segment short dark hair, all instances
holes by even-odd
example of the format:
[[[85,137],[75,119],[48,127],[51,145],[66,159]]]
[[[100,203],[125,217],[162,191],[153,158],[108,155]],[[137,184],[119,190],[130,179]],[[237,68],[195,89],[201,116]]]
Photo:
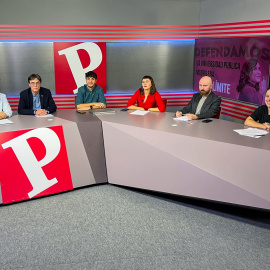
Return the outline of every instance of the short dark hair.
[[[86,79],[87,77],[91,77],[97,80],[97,74],[95,72],[91,71],[90,71],[85,74]]]
[[[41,84],[42,80],[40,76],[41,75],[35,74],[31,74],[28,78],[28,82],[29,84],[31,80],[38,79]]]
[[[157,91],[154,81],[152,77],[148,75],[145,75],[142,79],[142,80],[145,79],[149,79],[151,82],[150,94],[152,95]],[[144,92],[144,90],[142,86],[141,85],[140,92],[142,95]]]

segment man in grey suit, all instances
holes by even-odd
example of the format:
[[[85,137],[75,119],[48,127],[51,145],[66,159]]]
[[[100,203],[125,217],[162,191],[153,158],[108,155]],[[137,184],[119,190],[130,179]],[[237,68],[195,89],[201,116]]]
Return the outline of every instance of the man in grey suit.
[[[186,114],[189,120],[201,119],[206,118],[214,118],[218,112],[220,107],[221,102],[221,98],[213,93],[211,90],[212,90],[212,80],[209,76],[205,76],[200,79],[199,84],[199,88],[200,92],[193,95],[192,99],[190,101],[187,106],[180,110],[176,112],[176,117],[180,117],[184,114]]]

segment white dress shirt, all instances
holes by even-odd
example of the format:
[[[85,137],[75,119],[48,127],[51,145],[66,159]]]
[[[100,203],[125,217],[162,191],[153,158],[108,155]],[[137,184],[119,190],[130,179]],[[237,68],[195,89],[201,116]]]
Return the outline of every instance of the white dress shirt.
[[[8,117],[10,117],[12,115],[12,111],[10,106],[8,102],[5,94],[0,93],[0,112],[3,111],[5,112]]]

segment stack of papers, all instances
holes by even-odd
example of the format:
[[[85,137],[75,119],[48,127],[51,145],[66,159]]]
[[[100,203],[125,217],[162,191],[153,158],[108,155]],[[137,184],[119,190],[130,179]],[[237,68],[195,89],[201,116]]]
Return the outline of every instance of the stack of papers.
[[[39,118],[42,118],[55,117],[51,114],[48,114],[44,115],[34,115]]]
[[[173,120],[181,121],[185,121],[185,122],[189,121],[189,120],[187,116],[183,116],[179,117],[173,118]]]
[[[104,114],[115,114],[115,110],[107,109],[95,109],[92,111],[89,112],[93,114],[95,115]]]
[[[150,112],[148,111],[137,110],[129,114],[138,115],[145,115]]]
[[[12,124],[15,123],[7,119],[1,119],[0,121],[0,125],[5,125]]]
[[[267,134],[269,133],[265,130],[260,129],[256,128],[246,128],[248,129],[243,129],[233,130],[236,132],[240,135],[247,136],[255,138],[259,138],[266,135]]]

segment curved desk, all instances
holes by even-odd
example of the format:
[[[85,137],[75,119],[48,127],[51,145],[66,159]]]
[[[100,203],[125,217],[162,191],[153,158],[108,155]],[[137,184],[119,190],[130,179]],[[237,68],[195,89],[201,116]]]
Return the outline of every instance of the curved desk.
[[[200,120],[191,121],[192,124],[173,120],[174,113],[163,113],[151,112],[144,116],[130,115],[131,111],[123,112],[117,109],[115,113],[95,116],[90,113],[80,114],[73,110],[58,110],[52,119],[17,115],[11,118],[14,124],[7,126],[0,126],[0,163],[0,179],[2,195],[0,202],[8,203],[65,191],[78,187],[108,182],[114,184],[193,197],[266,209],[270,209],[270,182],[268,176],[268,161],[270,157],[270,134],[258,139],[241,136],[232,130],[244,128],[241,124],[215,119],[209,123],[204,123]]]
[[[103,115],[98,117],[102,120],[108,179],[109,183],[193,197],[261,208],[270,209],[270,183],[268,175],[268,171],[270,156],[270,135],[257,139],[238,135],[234,130],[244,128],[241,124],[215,119],[209,123],[204,123],[200,120],[191,121],[192,124],[173,120],[174,113],[159,113],[151,112],[144,116],[130,115],[131,111],[123,112],[117,111],[115,115]]]

